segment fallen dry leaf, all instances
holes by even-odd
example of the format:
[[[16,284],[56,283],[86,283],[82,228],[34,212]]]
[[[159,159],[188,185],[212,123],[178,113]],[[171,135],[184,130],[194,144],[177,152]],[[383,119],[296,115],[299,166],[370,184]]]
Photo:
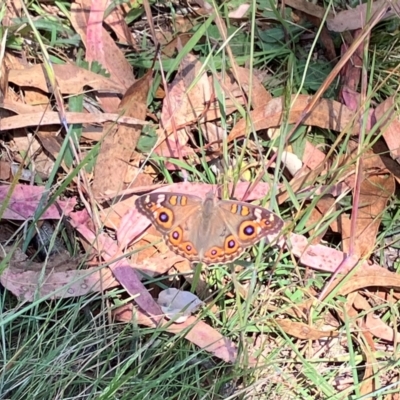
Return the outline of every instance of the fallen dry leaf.
[[[380,157],[378,157],[379,168],[381,168],[381,171],[391,173],[398,183],[400,183],[400,166],[398,162],[393,160],[391,157],[385,155],[387,152],[387,148],[386,144],[382,140],[378,140],[373,147],[374,154],[380,154]]]
[[[184,332],[185,338],[199,347],[209,352],[214,356],[226,362],[235,362],[237,358],[238,354],[236,345],[217,331],[202,321],[198,321],[195,317],[190,317],[184,322],[179,324],[163,321],[167,331],[176,334]],[[151,327],[155,327],[154,322],[152,321],[139,310],[133,308],[132,304],[128,304],[113,311],[114,316],[118,321],[127,322],[135,320],[140,324]],[[254,365],[255,361],[250,355],[247,362]]]
[[[244,89],[246,93],[251,94],[251,105],[253,109],[267,105],[272,99],[271,95],[266,89],[255,75],[251,75],[250,69],[242,67],[236,67],[236,73],[237,73],[236,77],[239,81],[240,86]],[[234,97],[236,98],[240,96],[240,91],[239,94]],[[229,90],[232,91],[232,88]]]
[[[168,93],[168,100],[163,102],[163,106],[161,116],[162,125],[166,132],[170,133],[184,126],[197,121],[201,116],[205,109],[207,103],[211,98],[211,90],[206,73],[202,71],[203,67],[201,63],[195,56],[188,54],[183,58],[182,63]]]
[[[324,99],[319,99],[312,111],[303,121],[303,125],[310,125],[341,132],[347,126],[354,121],[352,125],[353,131],[358,132],[358,124],[354,119],[354,113],[341,103],[332,100]],[[250,112],[250,117],[253,122],[253,126],[255,131],[279,126],[282,122],[283,110],[285,103],[285,98],[273,98],[266,106],[258,108]],[[287,122],[290,124],[296,123],[302,116],[303,112],[313,97],[305,95],[292,95],[292,104],[288,116]],[[243,137],[247,135],[250,127],[246,127],[246,120],[241,119],[233,128],[228,137],[229,141]]]
[[[14,157],[14,166],[21,167],[24,165],[33,167],[31,175],[36,173],[43,179],[47,179],[54,167],[54,162],[50,155],[51,152],[47,153],[43,150],[42,145],[43,144],[36,139],[42,134],[43,131],[37,132],[37,135],[27,135],[25,129],[16,129],[14,132],[14,136],[10,146],[11,149],[21,155],[26,155],[24,158]],[[53,136],[53,133],[49,134]],[[29,178],[28,181],[32,181]],[[55,137],[53,140],[56,141]],[[58,154],[58,149],[56,153]]]
[[[368,263],[364,262],[359,270],[357,270],[357,273],[339,289],[338,294],[344,296],[352,292],[357,291],[363,288],[374,287],[380,287],[396,289],[400,289],[400,275],[392,272],[375,264],[369,265]],[[335,285],[339,284],[341,282],[337,282]]]
[[[400,162],[400,138],[399,134],[400,130],[400,122],[398,113],[395,110],[395,100],[393,97],[389,97],[384,101],[377,106],[375,110],[375,119],[380,126],[380,130],[385,141],[390,151],[391,157],[398,162]]]
[[[122,92],[129,88],[135,81],[132,71],[132,68],[122,52],[118,47],[115,41],[106,30],[102,26],[104,13],[98,11],[95,7],[97,6],[102,10],[102,4],[98,5],[90,0],[78,0],[71,5],[71,23],[80,36],[86,48],[86,60],[90,62],[95,61],[99,62],[110,74],[113,81],[117,83]],[[89,19],[91,23],[89,27]]]
[[[200,124],[201,130],[202,133],[208,143],[218,143],[217,145],[211,145],[210,148],[212,150],[216,150],[220,146],[219,144],[220,142],[221,144],[224,139],[226,135],[226,130],[223,128],[214,123],[208,122]]]
[[[371,400],[375,397],[375,392],[378,387],[380,388],[382,386],[379,384],[377,384],[377,378],[379,381],[379,376],[377,377],[375,373],[375,365],[377,364],[377,360],[374,355],[374,351],[366,346],[364,343],[360,343],[363,350],[363,356],[365,359],[365,366],[364,375],[362,379],[360,390],[360,395],[366,400]],[[372,394],[369,398],[368,395],[373,393],[374,393],[373,397]]]
[[[196,152],[190,147],[186,146],[188,139],[188,135],[184,129],[180,129],[175,133],[169,134],[163,129],[157,130],[158,137],[157,146],[155,150],[155,153],[160,156],[169,157],[186,157],[190,156],[194,157]],[[174,169],[173,164],[166,167],[168,169]],[[179,167],[176,169],[180,169]]]
[[[327,20],[327,26],[329,30],[336,32],[340,32],[356,30],[364,27],[367,21],[367,16],[372,15],[377,11],[386,6],[388,11],[384,15],[383,19],[391,17],[399,12],[397,3],[395,2],[387,3],[386,0],[375,0],[372,5],[364,4],[359,5],[353,9],[346,10],[338,12],[335,16]]]
[[[61,124],[59,113],[55,112],[46,112],[40,111],[32,114],[23,114],[6,118],[2,118],[0,124],[0,131],[4,131],[14,129],[35,126],[40,126],[56,124]],[[140,125],[148,125],[149,123],[143,120],[137,118],[126,116],[122,116],[118,114],[105,113],[95,114],[72,112],[65,112],[67,123],[71,124],[92,123],[101,123],[109,121],[113,121],[121,124]]]
[[[326,13],[326,9],[325,8],[313,3],[311,3],[305,0],[287,0],[286,4],[290,7],[303,12],[309,15],[316,17],[320,19],[323,19]],[[334,15],[331,11],[328,15],[328,19],[333,17]]]
[[[178,46],[184,47],[193,35],[192,33],[180,33],[175,37],[168,42],[164,47],[162,47],[162,54],[169,58],[173,58],[174,55],[177,50]],[[161,39],[164,39],[164,35],[160,33]],[[161,40],[160,43],[162,43]]]
[[[159,306],[148,291],[144,286],[136,272],[128,263],[123,260],[121,260],[109,266],[113,274],[119,282],[130,295],[134,297],[134,300],[146,314],[150,316],[152,320],[159,322],[163,319],[163,312]]]
[[[5,99],[0,103],[0,113],[1,111],[0,117],[4,118],[13,114],[11,113],[7,113],[6,110],[12,111],[13,113],[18,114],[26,114],[39,112],[39,111],[43,113],[43,107],[35,105],[31,105],[23,103],[17,100]]]
[[[75,297],[84,295],[95,292],[99,293],[105,290],[118,286],[119,282],[115,279],[107,268],[90,268],[83,270],[77,270],[78,260],[74,261],[67,253],[63,255],[58,253],[49,257],[46,264],[32,262],[24,253],[18,249],[6,248],[6,254],[13,252],[12,255],[0,277],[1,284],[21,300],[32,302],[36,299],[46,297],[50,299]],[[0,254],[0,259],[4,258],[4,254]]]
[[[365,256],[373,252],[375,245],[380,223],[388,201],[394,193],[395,187],[395,183],[393,177],[389,174],[385,175],[371,175],[364,179],[361,184],[359,198],[359,202],[358,217],[355,226],[355,232],[351,228],[351,221],[342,213],[341,223],[343,244],[343,249],[345,253],[349,253],[350,239],[350,235],[354,241],[354,253],[360,257]]]
[[[337,295],[345,296],[353,293],[353,300],[358,299],[356,304],[359,309],[368,310],[370,309],[368,302],[357,293],[359,290],[369,288],[381,288],[400,290],[400,276],[381,267],[375,264],[370,265],[368,262],[363,262],[351,278],[342,284],[342,280],[346,278],[346,272],[351,271],[357,263],[358,257],[355,256],[349,257],[345,264],[341,263],[345,260],[345,254],[335,251],[331,252],[330,249],[321,245],[308,245],[307,240],[296,235],[292,234],[290,242],[293,244],[292,251],[297,257],[301,254],[300,259],[303,265],[320,270],[327,270],[328,265],[331,265],[330,272],[335,272],[340,265],[344,275],[340,276],[334,281],[330,287],[330,291],[334,290],[336,286],[342,285],[337,290]],[[372,313],[368,313],[366,319],[362,321],[362,327],[373,335],[385,340],[393,341],[398,333],[384,323]],[[352,302],[348,297],[346,305],[350,307]],[[349,308],[348,315],[353,315]],[[335,260],[333,264],[331,260]],[[356,313],[353,318],[357,316]]]
[[[288,319],[284,319],[282,320],[278,319],[274,322],[281,327],[284,332],[290,335],[299,339],[312,340],[318,340],[322,338],[331,337],[336,337],[340,334],[336,331],[322,331],[315,328],[311,327],[306,324],[299,322],[295,322]]]
[[[48,154],[50,154],[55,160],[58,155],[61,148],[62,143],[60,139],[52,129],[49,131],[42,129],[36,133],[39,139],[41,144]],[[37,164],[37,158],[35,158],[35,167]],[[50,173],[49,172],[50,166],[49,166],[46,172]],[[48,157],[46,159],[42,161],[48,161]],[[52,168],[55,163],[51,163]]]
[[[322,230],[321,231],[319,222],[323,220],[324,216],[324,214],[320,212],[318,208],[318,203],[317,206],[311,210],[311,212],[307,220],[306,225],[310,230],[309,232],[310,236],[310,244],[315,244],[313,245],[320,243],[322,238],[324,237],[328,229],[328,227]],[[315,229],[316,226],[320,228],[317,230]],[[316,233],[319,232],[318,234]]]
[[[278,204],[281,204],[287,200],[290,196],[290,192],[294,192],[296,193],[308,187],[314,187],[315,181],[324,169],[324,165],[320,164],[313,169],[309,171],[305,171],[301,174],[299,173],[289,182],[290,191],[287,190],[285,186],[282,185],[278,190],[277,198]]]
[[[372,308],[367,299],[364,298],[358,291],[355,295],[354,305],[356,309],[360,310],[362,315],[357,321],[361,330],[363,331],[369,332],[375,337],[391,342],[395,339],[396,331],[383,322],[381,318],[376,314],[374,312]]]
[[[287,245],[291,252],[297,257],[298,257],[302,265],[318,270],[333,273],[341,266],[342,273],[345,273],[353,269],[359,260],[357,256],[348,257],[342,252],[320,244],[314,245],[310,245],[306,237],[301,235],[291,233],[287,238]]]
[[[371,361],[373,358],[372,353],[377,351],[371,332],[366,329],[363,319],[362,314],[364,314],[365,310],[370,310],[370,307],[367,301],[358,293],[353,293],[348,296],[348,300],[345,305],[347,318],[347,322],[352,326],[356,321],[357,327],[354,329],[359,333],[355,336],[355,340],[359,342],[367,362],[365,363],[364,376],[362,384],[362,389],[364,394],[369,393],[374,390],[374,382],[370,379],[373,375],[373,370]],[[345,314],[339,311],[338,314],[343,321],[345,320]],[[366,351],[371,357],[367,357]],[[373,363],[377,363],[375,359]]]
[[[313,144],[312,144],[307,140],[305,144],[305,147],[303,155],[302,160],[305,165],[312,170],[322,165],[325,161],[326,157],[324,153],[317,147]]]
[[[80,94],[84,92],[84,87],[90,87],[101,92],[123,93],[124,88],[114,82],[110,79],[79,67],[72,64],[68,64],[62,65],[54,64],[53,67],[61,93],[66,94]],[[50,93],[44,71],[43,66],[40,64],[28,68],[9,71],[9,81],[21,87],[30,87],[39,89],[46,93]]]
[[[56,159],[60,145],[56,138],[58,131],[58,126],[53,126],[44,128],[38,127],[35,135],[27,135],[25,129],[14,129],[14,135],[13,142],[19,147],[24,140],[29,143],[24,150],[20,149],[18,153],[27,155],[26,159],[20,162],[27,166],[29,165],[33,171],[37,172],[42,179],[48,179],[54,167],[54,160]],[[32,105],[33,112],[51,110],[51,102],[48,95],[39,89],[32,87],[23,87],[24,94],[23,99],[25,103],[15,103],[25,105]],[[46,147],[47,152],[42,150],[36,137],[41,137],[42,135],[47,137],[46,146],[50,140],[58,144],[57,150],[53,152]],[[22,72],[27,68],[28,64],[25,60],[15,58],[10,70],[22,70]],[[12,103],[9,98],[2,105]]]
[[[3,219],[20,220],[29,220],[34,216],[40,201],[45,194],[48,196],[44,187],[40,186],[36,186],[17,184],[16,187],[0,185],[0,203],[4,209],[1,214]],[[65,201],[57,200],[57,206],[54,204],[49,205],[42,215],[41,214],[40,219],[53,219],[57,220],[62,216],[61,213],[68,215],[72,212],[76,204],[76,198],[71,198]]]
[[[98,198],[103,198],[103,193],[123,191],[125,184],[125,176],[128,170],[128,165],[134,155],[135,149],[139,139],[142,127],[141,125],[125,126],[126,125],[113,126],[110,124],[105,124],[103,131],[103,139],[95,167],[92,189],[94,196]],[[147,105],[147,97],[152,79],[152,71],[150,70],[139,80],[134,83],[128,90],[124,96],[118,109],[119,113],[125,116],[137,118],[143,120],[146,118]]]
[[[347,90],[351,92],[356,92],[359,86],[360,81],[363,62],[363,55],[364,43],[361,43],[355,51],[351,56],[349,60],[344,67],[340,72],[342,84],[342,91]],[[350,46],[350,43],[343,43],[341,47],[341,54],[344,55],[347,51]],[[360,30],[354,34],[354,41],[360,33]],[[353,110],[356,110],[358,105],[358,104],[353,107],[349,107]]]
[[[321,215],[328,216],[333,213],[339,211],[339,206],[338,206],[334,197],[329,195],[326,195],[321,197],[318,201],[316,205],[316,207],[319,211]],[[330,227],[331,228],[333,232],[339,232],[338,222],[337,219],[336,219],[331,222]]]
[[[113,31],[116,35],[120,43],[124,43],[134,47],[137,52],[139,49],[132,37],[132,35],[126,22],[124,17],[130,10],[127,3],[123,4],[120,4],[113,8],[104,21]]]
[[[160,308],[142,283],[138,274],[141,270],[146,273],[144,266],[138,265],[136,266],[131,264],[125,259],[119,246],[109,237],[105,234],[101,233],[96,235],[91,228],[91,221],[86,210],[79,212],[75,212],[70,215],[70,220],[71,224],[81,235],[84,240],[92,246],[92,249],[96,250],[97,254],[101,254],[102,259],[109,264],[109,268],[120,283],[127,291],[142,310],[150,316],[155,321],[160,321],[162,318],[162,313]]]
[[[157,155],[168,157],[182,157],[195,156],[194,150],[186,146],[189,136],[183,128],[200,120],[204,128],[206,122],[220,119],[222,114],[219,103],[211,94],[214,85],[221,87],[225,96],[225,101],[223,113],[226,116],[237,110],[238,105],[242,105],[246,102],[243,93],[251,93],[252,106],[266,104],[270,101],[271,96],[255,76],[250,77],[250,70],[243,68],[238,68],[238,77],[240,85],[233,78],[231,73],[206,77],[206,72],[202,72],[201,79],[196,83],[196,77],[202,70],[202,64],[192,56],[187,56],[185,68],[181,68],[181,75],[177,74],[170,90],[168,99],[164,102],[162,118],[164,129],[158,132],[159,144],[155,151]],[[217,126],[211,130],[210,124],[201,132],[208,143],[219,142],[225,138],[225,131],[216,133]],[[168,168],[175,169],[172,164]]]
[[[11,163],[7,161],[4,161],[0,160],[0,179],[4,181],[8,181],[11,176]]]

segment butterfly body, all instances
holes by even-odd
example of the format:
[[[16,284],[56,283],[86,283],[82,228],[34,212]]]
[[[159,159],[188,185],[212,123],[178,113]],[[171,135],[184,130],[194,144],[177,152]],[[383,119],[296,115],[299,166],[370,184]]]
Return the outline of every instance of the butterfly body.
[[[204,200],[197,196],[178,193],[166,193],[154,193],[139,197],[135,203],[139,212],[146,216],[163,235],[164,239],[171,250],[193,262],[203,262],[208,265],[213,264],[227,263],[239,258],[246,248],[256,243],[264,237],[275,235],[283,228],[283,221],[275,214],[263,208],[242,202],[223,200],[218,200],[210,192]]]

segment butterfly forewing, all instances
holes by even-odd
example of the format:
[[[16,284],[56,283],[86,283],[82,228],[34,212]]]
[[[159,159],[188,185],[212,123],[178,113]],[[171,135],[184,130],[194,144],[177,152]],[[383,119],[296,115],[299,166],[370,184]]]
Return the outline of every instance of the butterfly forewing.
[[[164,234],[168,233],[174,227],[180,224],[193,214],[200,212],[202,205],[202,198],[195,196],[189,196],[182,194],[177,194],[165,192],[161,192],[142,196],[136,199],[135,204],[139,212],[140,212],[150,219],[150,220],[159,231]]]
[[[225,200],[227,201],[220,201],[219,205],[225,220],[226,225],[229,227],[230,231],[235,233],[240,243],[244,246],[250,246],[258,242],[261,238],[266,237],[270,240],[282,230],[284,224],[282,219],[277,215],[264,208],[242,202],[232,201]]]

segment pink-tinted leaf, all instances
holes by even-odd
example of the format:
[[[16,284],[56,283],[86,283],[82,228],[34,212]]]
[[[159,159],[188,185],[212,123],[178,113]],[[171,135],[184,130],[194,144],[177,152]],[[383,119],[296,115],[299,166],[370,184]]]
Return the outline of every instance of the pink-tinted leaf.
[[[3,214],[1,217],[4,219],[22,220],[31,219],[35,214],[39,205],[40,200],[45,192],[45,188],[40,186],[21,185],[19,184],[16,186],[10,194],[11,186],[0,186],[0,204],[7,204]],[[76,198],[71,198],[65,201],[57,200],[59,208],[55,205],[50,205],[44,213],[40,217],[40,219],[59,219],[63,214],[68,215],[71,213],[76,204]]]

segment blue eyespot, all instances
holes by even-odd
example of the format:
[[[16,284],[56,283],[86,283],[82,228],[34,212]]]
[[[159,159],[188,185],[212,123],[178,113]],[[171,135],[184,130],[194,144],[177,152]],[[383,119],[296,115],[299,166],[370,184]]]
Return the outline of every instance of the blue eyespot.
[[[228,247],[230,248],[234,248],[236,244],[235,240],[230,240],[228,243]]]
[[[250,236],[254,234],[254,227],[250,225],[249,225],[245,227],[243,231],[246,235]]]
[[[168,222],[169,221],[169,217],[165,212],[161,212],[159,216],[159,220],[164,223]]]

